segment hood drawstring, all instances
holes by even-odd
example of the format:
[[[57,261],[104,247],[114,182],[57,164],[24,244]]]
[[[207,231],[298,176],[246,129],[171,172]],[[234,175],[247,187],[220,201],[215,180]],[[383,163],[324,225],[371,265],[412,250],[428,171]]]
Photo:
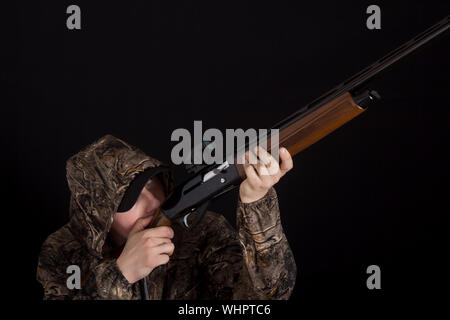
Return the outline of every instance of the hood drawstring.
[[[148,291],[147,280],[145,276],[144,278],[140,280],[141,288],[141,294],[143,298],[141,299],[144,300],[149,300],[149,295]]]

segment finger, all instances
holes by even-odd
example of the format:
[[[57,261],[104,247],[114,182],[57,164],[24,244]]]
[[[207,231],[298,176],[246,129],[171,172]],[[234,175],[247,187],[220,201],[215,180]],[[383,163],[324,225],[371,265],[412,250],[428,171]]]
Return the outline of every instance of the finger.
[[[150,228],[144,231],[144,235],[143,236],[144,238],[155,237],[169,238],[173,238],[174,234],[174,232],[172,228],[168,226],[158,226],[160,227]]]
[[[258,152],[258,156],[261,161],[267,166],[273,161],[271,160],[275,160],[263,147],[259,146],[258,146],[257,150]]]
[[[170,238],[164,237],[149,237],[144,239],[146,244],[149,246],[147,247],[153,247],[158,246],[165,243],[170,243],[172,242]]]
[[[259,159],[259,148],[256,144],[251,150],[250,157],[250,163],[254,165],[258,163]]]
[[[170,259],[168,254],[159,254],[155,259],[155,267],[161,265],[168,263]]]
[[[153,248],[152,249],[155,254],[166,254],[170,255],[172,254],[175,247],[173,243],[171,242],[169,243],[164,243],[160,245]]]
[[[272,155],[263,148],[262,147],[258,147],[259,154],[258,152],[258,154],[260,159],[265,165],[267,169],[267,173],[265,170],[261,170],[260,174],[265,175],[278,175],[280,174],[280,170],[278,162]]]
[[[264,176],[270,176],[269,170],[268,169],[265,164],[260,161],[259,160],[258,164],[252,166],[255,167],[257,173],[261,180]]]
[[[272,175],[268,168],[261,164],[258,170],[259,177],[261,182],[260,186],[263,188],[267,189],[271,187],[276,183],[278,182],[281,175],[279,169],[278,169],[276,174]]]
[[[245,164],[244,167],[247,178],[249,181],[250,185],[257,185],[260,181],[260,179],[256,170],[254,166],[249,164]]]
[[[284,147],[280,149],[279,156],[281,161],[280,166],[281,172],[283,176],[286,172],[287,172],[293,168],[293,161],[289,151],[285,148]]]
[[[245,164],[257,164],[258,160],[257,151],[257,146],[256,146],[254,147],[253,147],[247,151],[246,151],[244,155],[245,157]]]
[[[145,227],[149,224],[152,219],[152,216],[145,216],[147,217],[142,217],[138,219],[137,219],[130,232],[129,235],[130,236],[133,234],[137,233],[145,229]]]

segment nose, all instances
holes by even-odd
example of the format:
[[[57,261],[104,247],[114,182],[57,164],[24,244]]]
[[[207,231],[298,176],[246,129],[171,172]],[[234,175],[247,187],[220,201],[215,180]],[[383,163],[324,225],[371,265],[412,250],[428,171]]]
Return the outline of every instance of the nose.
[[[159,201],[153,194],[153,193],[147,190],[146,189],[144,193],[145,197],[145,213],[147,214],[149,214],[153,211],[159,206]]]

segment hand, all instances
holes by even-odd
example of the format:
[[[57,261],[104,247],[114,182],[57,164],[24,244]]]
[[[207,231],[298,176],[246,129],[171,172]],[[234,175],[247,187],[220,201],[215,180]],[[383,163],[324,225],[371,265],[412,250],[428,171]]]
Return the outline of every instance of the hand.
[[[247,178],[241,183],[239,191],[241,202],[246,203],[254,202],[264,197],[270,188],[278,182],[280,178],[293,168],[293,163],[292,158],[289,152],[286,148],[279,148],[279,157],[281,161],[280,166],[274,157],[263,148],[259,146],[255,148],[255,154],[257,154],[259,159],[256,164],[250,164],[248,150],[245,154],[244,163],[244,167]]]
[[[174,234],[172,228],[165,226],[147,229],[143,229],[151,222],[152,216],[138,219],[129,234],[124,248],[121,254],[117,260],[117,264],[120,270],[129,283],[133,283],[143,278],[152,272],[153,269],[160,265],[168,263],[170,255],[173,253],[174,245],[171,240]]]

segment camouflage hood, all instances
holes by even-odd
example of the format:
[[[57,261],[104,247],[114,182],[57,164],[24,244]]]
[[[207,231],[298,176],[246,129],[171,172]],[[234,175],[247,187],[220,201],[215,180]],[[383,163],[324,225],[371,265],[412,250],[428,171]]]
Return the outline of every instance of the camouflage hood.
[[[106,135],[83,149],[68,160],[66,166],[68,186],[71,192],[70,207],[70,226],[77,239],[83,239],[87,250],[93,255],[101,257],[104,243],[111,226],[114,216],[129,185],[141,172],[158,168],[167,167],[161,162],[148,156],[137,148],[121,140],[110,135]],[[165,170],[162,179],[168,193],[172,187],[172,177],[170,171]]]

